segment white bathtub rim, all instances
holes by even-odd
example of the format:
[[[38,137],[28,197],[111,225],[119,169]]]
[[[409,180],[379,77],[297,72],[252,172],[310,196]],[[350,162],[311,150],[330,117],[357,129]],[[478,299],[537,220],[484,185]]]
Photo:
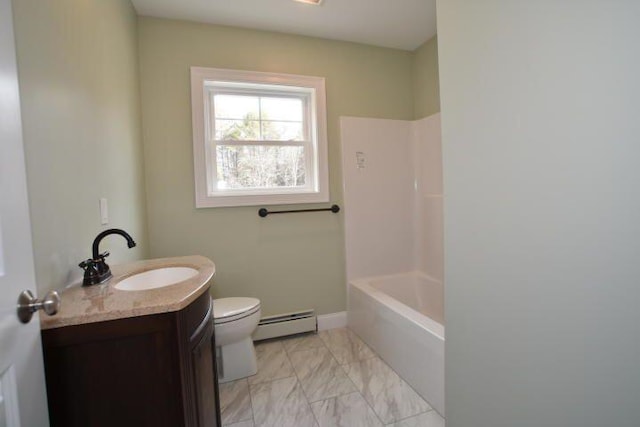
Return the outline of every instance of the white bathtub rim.
[[[373,280],[382,280],[402,276],[420,276],[429,280],[438,282],[437,280],[419,271],[413,271],[404,273],[355,279],[349,283],[355,287],[375,299],[382,304],[387,306],[395,312],[403,316],[416,325],[429,331],[438,338],[445,341],[445,327],[441,324],[381,291],[371,286],[370,282]]]

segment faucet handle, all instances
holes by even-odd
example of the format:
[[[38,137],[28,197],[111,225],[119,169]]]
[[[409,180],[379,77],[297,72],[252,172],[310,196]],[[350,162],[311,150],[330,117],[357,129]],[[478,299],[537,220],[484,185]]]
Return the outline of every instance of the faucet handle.
[[[86,259],[88,260],[83,261],[78,264],[79,267],[85,270],[95,267],[95,263],[94,260],[90,259]]]
[[[84,275],[83,282],[82,286],[86,286],[96,284],[100,282],[100,272],[98,267],[100,263],[92,259],[88,259],[79,263],[79,267],[84,268]]]
[[[107,251],[106,251],[101,254],[99,254],[98,258],[103,261],[105,261],[103,260],[111,254]]]

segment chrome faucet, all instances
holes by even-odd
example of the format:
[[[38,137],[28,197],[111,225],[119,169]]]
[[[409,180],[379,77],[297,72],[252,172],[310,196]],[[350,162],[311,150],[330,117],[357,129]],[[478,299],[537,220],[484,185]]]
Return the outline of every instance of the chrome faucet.
[[[109,265],[105,263],[105,258],[109,256],[109,252],[99,253],[99,245],[103,238],[112,234],[118,234],[124,237],[127,241],[127,246],[132,249],[136,244],[132,237],[126,232],[120,229],[108,229],[98,234],[93,242],[92,249],[92,258],[84,261],[79,264],[79,267],[83,268],[85,273],[84,272],[83,286],[87,286],[104,283],[109,280],[112,276]]]

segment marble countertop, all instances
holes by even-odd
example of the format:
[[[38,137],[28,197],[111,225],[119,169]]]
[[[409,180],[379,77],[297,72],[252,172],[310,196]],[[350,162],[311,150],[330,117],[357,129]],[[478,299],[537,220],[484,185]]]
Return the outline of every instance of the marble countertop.
[[[186,256],[146,260],[110,266],[113,276],[106,284],[83,287],[79,283],[72,285],[60,292],[62,303],[59,312],[53,316],[40,315],[41,329],[49,329],[154,314],[171,312],[181,310],[209,289],[209,282],[215,272],[215,266],[212,261],[202,256]],[[175,267],[177,266],[191,267],[199,271],[197,275],[184,281],[165,287],[140,291],[117,290],[114,286],[124,279],[134,274],[162,267]]]

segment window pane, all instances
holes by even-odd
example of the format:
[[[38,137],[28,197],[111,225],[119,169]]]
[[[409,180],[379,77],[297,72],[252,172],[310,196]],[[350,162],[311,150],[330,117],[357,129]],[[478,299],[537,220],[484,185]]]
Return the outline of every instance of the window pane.
[[[216,150],[217,172],[217,190],[232,189],[300,187],[304,187],[306,180],[304,147],[282,146],[269,146],[217,145]]]
[[[214,97],[215,118],[226,119],[259,119],[259,97],[254,96],[232,95],[216,94]]]
[[[299,141],[303,140],[302,127],[302,123],[288,122],[262,121],[262,140],[287,141]]]
[[[277,98],[261,97],[261,120],[291,121],[302,122],[303,120],[303,104],[301,99],[291,98]]]
[[[215,140],[260,140],[260,122],[253,120],[215,120]]]

